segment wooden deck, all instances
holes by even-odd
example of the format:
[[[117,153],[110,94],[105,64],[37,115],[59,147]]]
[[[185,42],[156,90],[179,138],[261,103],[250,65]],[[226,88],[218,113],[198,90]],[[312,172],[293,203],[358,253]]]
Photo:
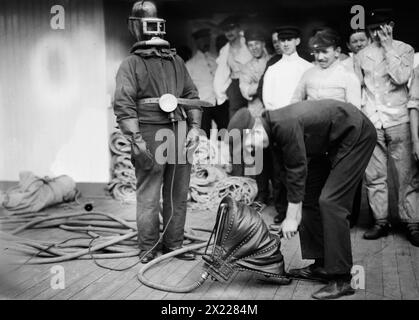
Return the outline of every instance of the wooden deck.
[[[100,299],[183,300],[210,300],[214,299],[229,300],[290,300],[311,299],[311,294],[323,285],[317,283],[302,281],[294,281],[288,286],[269,285],[261,282],[251,273],[239,272],[227,283],[216,282],[209,279],[199,289],[187,294],[176,294],[152,289],[141,284],[136,277],[143,264],[138,264],[133,268],[122,272],[112,271],[100,268],[89,260],[77,260],[58,264],[65,269],[65,289],[52,289],[50,284],[53,276],[50,269],[55,265],[25,265],[14,271],[6,277],[0,278],[0,299]],[[394,233],[383,239],[375,241],[367,241],[362,238],[363,228],[355,227],[352,231],[352,240],[354,264],[362,266],[365,271],[365,290],[357,290],[355,295],[343,298],[360,300],[371,299],[419,299],[419,248],[412,246],[405,238],[404,234]],[[203,261],[199,256],[196,261],[190,262],[173,259],[162,262],[147,273],[147,278],[158,283],[174,286],[189,284],[198,278],[202,271]],[[109,199],[95,199],[95,209],[112,213],[133,221],[135,206],[123,204]],[[299,246],[299,239],[296,237],[289,241],[283,241],[282,247],[287,269],[305,266],[312,261],[302,261]],[[26,231],[19,235],[27,238],[60,241],[75,235],[58,229],[40,229]],[[215,217],[215,212],[188,212],[187,225],[212,227]],[[100,263],[116,268],[126,267],[137,261],[138,257],[112,260],[101,260]],[[47,210],[54,213],[80,211],[75,208],[63,206]],[[272,208],[267,208],[263,214],[267,224],[271,223],[273,214]]]

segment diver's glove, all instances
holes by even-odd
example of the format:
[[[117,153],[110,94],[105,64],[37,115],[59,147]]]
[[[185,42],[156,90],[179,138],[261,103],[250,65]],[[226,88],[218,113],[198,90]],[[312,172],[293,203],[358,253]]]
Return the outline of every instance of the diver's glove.
[[[192,108],[194,109],[191,109],[187,110],[187,120],[189,129],[186,140],[185,145],[188,154],[195,151],[199,144],[200,129],[201,125],[202,115],[202,111],[199,107],[199,109]]]
[[[130,136],[131,150],[131,161],[135,168],[137,166],[146,171],[151,170],[154,164],[153,156],[147,147],[147,145],[140,133],[135,133]]]
[[[185,144],[185,146],[187,153],[192,152],[194,152],[197,147],[198,147],[199,143],[200,130],[197,128],[191,128],[188,133],[187,136]]]
[[[127,136],[129,141],[131,145],[131,162],[135,167],[139,167],[144,170],[150,170],[153,166],[154,162],[153,157],[147,147],[146,143],[142,137],[140,133],[139,123],[137,118],[124,118],[126,119],[121,119],[118,123],[120,129],[123,134]]]

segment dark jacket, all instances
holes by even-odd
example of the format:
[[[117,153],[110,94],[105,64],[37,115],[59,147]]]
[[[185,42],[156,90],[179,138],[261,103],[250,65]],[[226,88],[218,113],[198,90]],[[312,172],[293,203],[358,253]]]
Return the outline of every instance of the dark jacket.
[[[117,122],[129,118],[138,118],[140,123],[160,123],[158,124],[171,123],[168,115],[160,109],[158,105],[140,105],[138,100],[146,98],[158,98],[164,94],[170,93],[179,98],[195,99],[199,99],[198,92],[190,77],[183,60],[177,55],[175,51],[169,48],[144,47],[138,44],[132,48],[131,53],[122,63],[118,71],[116,78],[116,85],[114,103],[114,112],[117,118]],[[185,115],[180,108],[175,109],[175,120],[185,120]]]
[[[304,198],[305,183],[307,175],[307,166],[308,158],[327,155],[333,167],[350,152],[363,133],[363,125],[365,121],[369,121],[356,107],[351,104],[333,100],[319,100],[315,101],[303,101],[280,109],[263,112],[262,122],[268,134],[271,146],[277,154],[282,170],[281,179],[283,179],[288,192],[288,201],[294,203],[301,202]]]

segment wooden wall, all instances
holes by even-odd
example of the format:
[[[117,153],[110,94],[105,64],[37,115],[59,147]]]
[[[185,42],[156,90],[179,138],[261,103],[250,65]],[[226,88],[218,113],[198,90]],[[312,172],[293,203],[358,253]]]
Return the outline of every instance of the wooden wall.
[[[108,138],[108,113],[109,98],[106,91],[105,29],[104,24],[103,4],[101,0],[15,0],[4,0],[0,4],[0,181],[11,180],[18,180],[18,173],[23,170],[29,170],[40,176],[66,174],[81,182],[105,182],[109,180]],[[55,5],[62,5],[65,10],[65,28],[61,30],[53,30],[50,24],[52,16],[51,9]]]

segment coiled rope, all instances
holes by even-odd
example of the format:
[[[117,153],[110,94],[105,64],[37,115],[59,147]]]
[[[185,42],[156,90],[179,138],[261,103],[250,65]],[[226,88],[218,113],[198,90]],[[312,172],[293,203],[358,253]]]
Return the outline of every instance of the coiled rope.
[[[136,199],[135,189],[136,191],[136,182],[135,171],[131,161],[131,155],[130,157],[131,150],[130,143],[126,137],[119,131],[116,131],[111,134],[109,145],[111,154],[111,180],[108,184],[108,192],[116,199],[123,202],[134,203]]]
[[[234,200],[243,202],[248,205],[252,203],[256,197],[258,191],[256,182],[253,178],[229,176],[219,168],[211,166],[197,168],[192,174],[190,184],[190,191],[191,199],[196,202],[196,206],[209,210],[213,210],[217,208],[221,200],[226,196],[231,196]]]
[[[188,207],[208,210],[212,210],[217,208],[222,198],[228,195],[239,201],[249,204],[253,202],[257,194],[257,185],[254,179],[243,177],[229,176],[230,167],[228,149],[222,142],[210,140],[201,135],[199,144],[194,153],[188,199],[191,200]],[[112,132],[110,140],[110,148],[112,155],[112,178],[108,186],[108,190],[115,199],[125,202],[135,202],[136,196],[135,194],[136,182],[135,172],[130,160],[130,143],[120,131]]]

